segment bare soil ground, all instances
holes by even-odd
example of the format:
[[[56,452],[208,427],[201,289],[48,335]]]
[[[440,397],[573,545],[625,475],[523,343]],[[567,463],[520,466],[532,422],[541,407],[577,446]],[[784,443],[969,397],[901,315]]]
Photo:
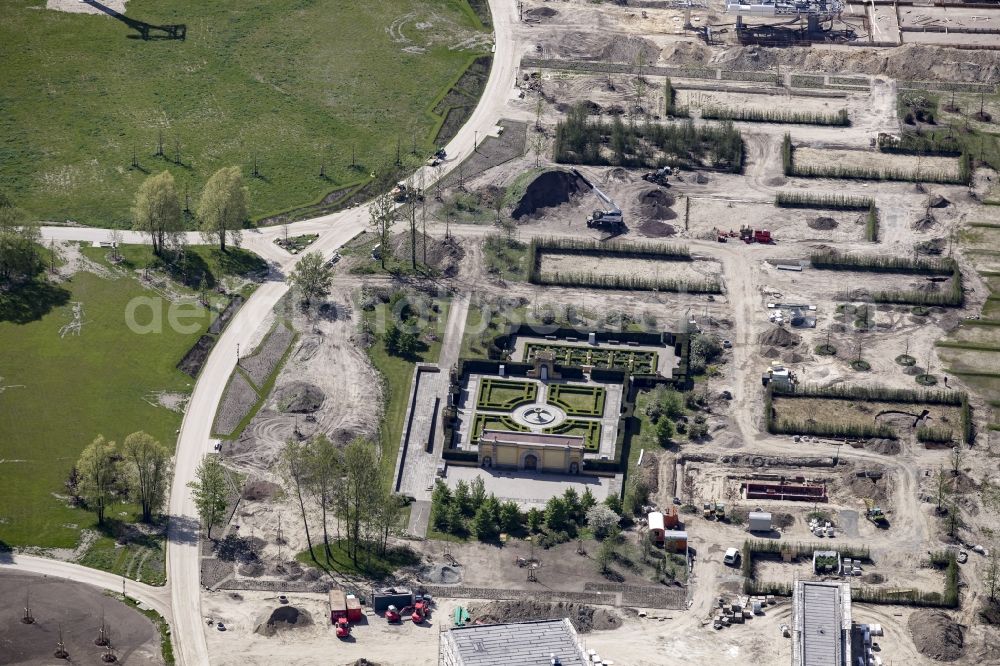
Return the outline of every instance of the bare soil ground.
[[[543,254],[540,263],[540,270],[543,275],[563,274],[622,276],[632,276],[648,279],[702,280],[717,274],[717,266],[712,262],[692,262],[662,261],[643,259],[633,259],[564,254],[551,255]]]
[[[3,663],[39,666],[60,662],[53,655],[61,633],[71,663],[95,666],[106,663],[101,660],[106,649],[95,644],[103,617],[111,633],[111,638],[119,663],[163,664],[160,648],[160,635],[153,623],[139,612],[88,585],[9,571],[0,576],[0,597],[8,601],[0,609],[0,659]],[[21,623],[27,594],[35,622],[29,625]]]

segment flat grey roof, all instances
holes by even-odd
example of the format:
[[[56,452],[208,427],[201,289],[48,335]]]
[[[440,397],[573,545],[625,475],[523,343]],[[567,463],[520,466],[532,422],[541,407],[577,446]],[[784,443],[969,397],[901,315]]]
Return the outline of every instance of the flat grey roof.
[[[801,609],[801,658],[799,662],[800,666],[830,666],[843,664],[841,631],[842,627],[841,591],[839,585],[833,585],[802,582]]]
[[[449,629],[443,638],[442,650],[451,651],[450,659],[443,654],[445,664],[456,666],[550,666],[550,655],[555,655],[562,666],[585,666],[584,656],[575,631],[568,619],[487,625],[470,625]]]

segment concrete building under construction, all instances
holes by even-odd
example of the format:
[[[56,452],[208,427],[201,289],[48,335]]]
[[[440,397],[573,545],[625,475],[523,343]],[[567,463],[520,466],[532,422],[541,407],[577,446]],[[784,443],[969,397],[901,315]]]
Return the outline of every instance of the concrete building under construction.
[[[852,654],[851,641],[852,627],[850,583],[804,581],[800,580],[795,583],[793,598],[792,666],[850,666]]]

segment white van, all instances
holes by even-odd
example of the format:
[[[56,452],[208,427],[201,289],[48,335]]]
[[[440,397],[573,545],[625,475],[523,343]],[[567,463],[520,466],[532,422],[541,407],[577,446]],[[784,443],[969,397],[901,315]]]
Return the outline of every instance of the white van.
[[[739,561],[740,557],[740,551],[736,548],[728,548],[725,553],[724,558],[724,564],[729,565],[735,565]]]

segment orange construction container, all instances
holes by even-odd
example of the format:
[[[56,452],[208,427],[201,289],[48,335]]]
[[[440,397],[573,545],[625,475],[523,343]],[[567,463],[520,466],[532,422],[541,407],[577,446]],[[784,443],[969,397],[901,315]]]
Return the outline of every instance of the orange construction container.
[[[348,622],[360,622],[363,616],[361,604],[358,598],[353,595],[347,595],[346,600],[346,609]]]
[[[680,523],[677,508],[676,506],[670,506],[663,512],[664,518],[664,528],[669,529],[674,529],[678,527]]]

